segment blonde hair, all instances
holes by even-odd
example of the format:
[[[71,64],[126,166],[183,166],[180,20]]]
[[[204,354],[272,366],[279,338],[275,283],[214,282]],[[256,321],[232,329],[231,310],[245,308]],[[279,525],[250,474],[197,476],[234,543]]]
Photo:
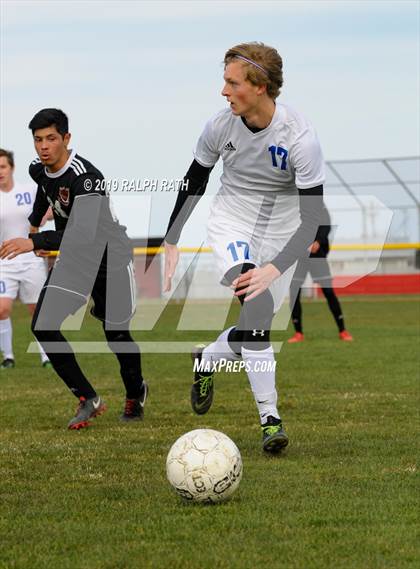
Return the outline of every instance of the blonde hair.
[[[282,59],[277,50],[260,42],[251,42],[237,45],[229,49],[226,53],[224,59],[225,67],[236,59],[242,61],[247,73],[246,79],[254,85],[259,86],[265,85],[268,96],[274,100],[278,97],[281,88],[283,84],[283,64]]]
[[[0,157],[4,157],[8,160],[7,161],[11,168],[14,168],[14,156],[13,152],[0,148]]]

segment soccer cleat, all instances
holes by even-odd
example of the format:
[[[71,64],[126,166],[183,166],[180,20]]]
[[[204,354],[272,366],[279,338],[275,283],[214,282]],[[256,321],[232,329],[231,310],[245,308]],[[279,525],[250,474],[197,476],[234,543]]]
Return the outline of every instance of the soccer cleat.
[[[0,370],[9,369],[11,369],[15,367],[15,363],[14,359],[10,358],[5,358],[7,359],[4,359],[0,366]]]
[[[96,417],[104,413],[107,408],[100,396],[86,399],[85,397],[79,397],[79,404],[75,415],[68,424],[68,428],[72,430],[77,430],[90,426],[89,419]]]
[[[263,450],[272,453],[276,453],[280,451],[288,445],[289,441],[288,437],[282,427],[282,421],[272,416],[268,416],[265,424],[261,425],[263,440]]]
[[[42,367],[46,369],[53,369],[53,368],[52,364],[50,360],[46,360],[42,362]]]
[[[148,394],[149,389],[147,384],[143,381],[140,397],[132,399],[126,398],[124,410],[123,414],[119,417],[121,421],[138,421],[143,419],[144,415],[144,407]]]
[[[214,373],[208,374],[204,374],[198,371],[194,371],[194,377],[191,389],[191,404],[195,413],[201,415],[207,413],[212,404],[214,391],[213,378]],[[204,345],[198,345],[193,348],[191,355],[194,364],[198,366],[201,362]]]
[[[344,331],[339,332],[339,339],[343,340],[344,341],[353,341],[353,337],[352,336],[347,330],[342,330]]]
[[[288,343],[296,343],[304,341],[304,337],[303,333],[299,332],[296,332],[292,337],[287,340]]]

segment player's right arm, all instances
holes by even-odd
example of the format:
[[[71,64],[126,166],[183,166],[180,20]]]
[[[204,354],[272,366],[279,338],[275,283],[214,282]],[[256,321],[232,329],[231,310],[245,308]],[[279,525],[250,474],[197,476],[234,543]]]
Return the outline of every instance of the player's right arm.
[[[54,219],[54,217],[51,206],[49,207],[46,213],[41,221],[40,227],[44,226],[47,222]],[[42,249],[36,249],[35,251],[34,249],[34,254],[39,257],[48,257],[49,255],[49,251]],[[34,234],[39,232],[39,227],[37,227],[30,225],[29,232],[29,234]]]
[[[43,191],[42,187],[38,186],[33,208],[32,212],[28,218],[31,228],[35,228],[38,229],[41,225],[44,217],[49,207],[49,204]]]
[[[205,191],[209,178],[212,167],[208,167],[202,166],[195,158],[190,166],[188,171],[183,180],[183,186],[188,189],[179,191],[175,205],[171,215],[165,237],[165,241],[170,244],[176,244],[179,240],[183,227]]]
[[[177,265],[179,257],[179,252],[177,246],[182,230],[201,197],[205,192],[211,171],[219,158],[219,154],[214,134],[213,122],[211,119],[206,126],[198,141],[194,155],[195,157],[188,170],[184,178],[184,183],[182,187],[187,189],[178,193],[177,199],[169,221],[164,243],[165,255],[164,284],[163,292],[168,292],[171,288],[171,281]]]
[[[177,245],[183,228],[186,222],[203,194],[204,194],[212,167],[208,168],[201,165],[195,158],[183,180],[183,187],[188,189],[179,192],[169,222],[164,243],[165,257],[164,280],[164,292],[168,292],[171,288],[171,283],[179,258],[179,253]]]
[[[29,165],[29,173],[31,177],[37,185],[37,191],[32,212],[28,218],[30,225],[30,233],[36,232],[41,225],[44,217],[49,207],[49,203],[48,202],[40,180],[42,175],[43,167],[39,161],[35,160]]]

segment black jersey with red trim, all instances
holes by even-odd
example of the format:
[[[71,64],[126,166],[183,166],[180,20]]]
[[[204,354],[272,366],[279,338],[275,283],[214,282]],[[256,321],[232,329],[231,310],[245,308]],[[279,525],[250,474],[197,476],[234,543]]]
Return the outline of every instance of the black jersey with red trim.
[[[120,225],[112,210],[109,198],[106,194],[103,175],[96,167],[72,150],[64,167],[54,173],[48,171],[38,158],[30,164],[29,172],[38,187],[33,210],[28,219],[32,226],[37,228],[50,205],[54,214],[55,230],[30,234],[35,249],[54,250],[60,249],[61,259],[80,267],[85,262],[89,263],[93,260],[105,262],[104,252],[108,253],[108,265],[112,257],[112,267],[117,268],[127,264],[132,256],[132,248],[124,226]]]

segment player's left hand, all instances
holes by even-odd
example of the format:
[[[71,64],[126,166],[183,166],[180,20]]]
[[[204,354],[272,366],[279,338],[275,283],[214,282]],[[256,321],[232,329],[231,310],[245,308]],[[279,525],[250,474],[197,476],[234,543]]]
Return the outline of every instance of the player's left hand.
[[[251,300],[266,290],[274,280],[278,278],[281,274],[280,272],[273,264],[269,263],[265,267],[252,269],[241,275],[232,282],[231,288],[236,289],[240,288],[242,290],[237,290],[234,294],[237,296],[242,296],[246,294],[245,302]]]
[[[31,238],[15,238],[3,242],[0,248],[0,259],[12,259],[21,254],[32,251],[34,248],[34,244]]]

